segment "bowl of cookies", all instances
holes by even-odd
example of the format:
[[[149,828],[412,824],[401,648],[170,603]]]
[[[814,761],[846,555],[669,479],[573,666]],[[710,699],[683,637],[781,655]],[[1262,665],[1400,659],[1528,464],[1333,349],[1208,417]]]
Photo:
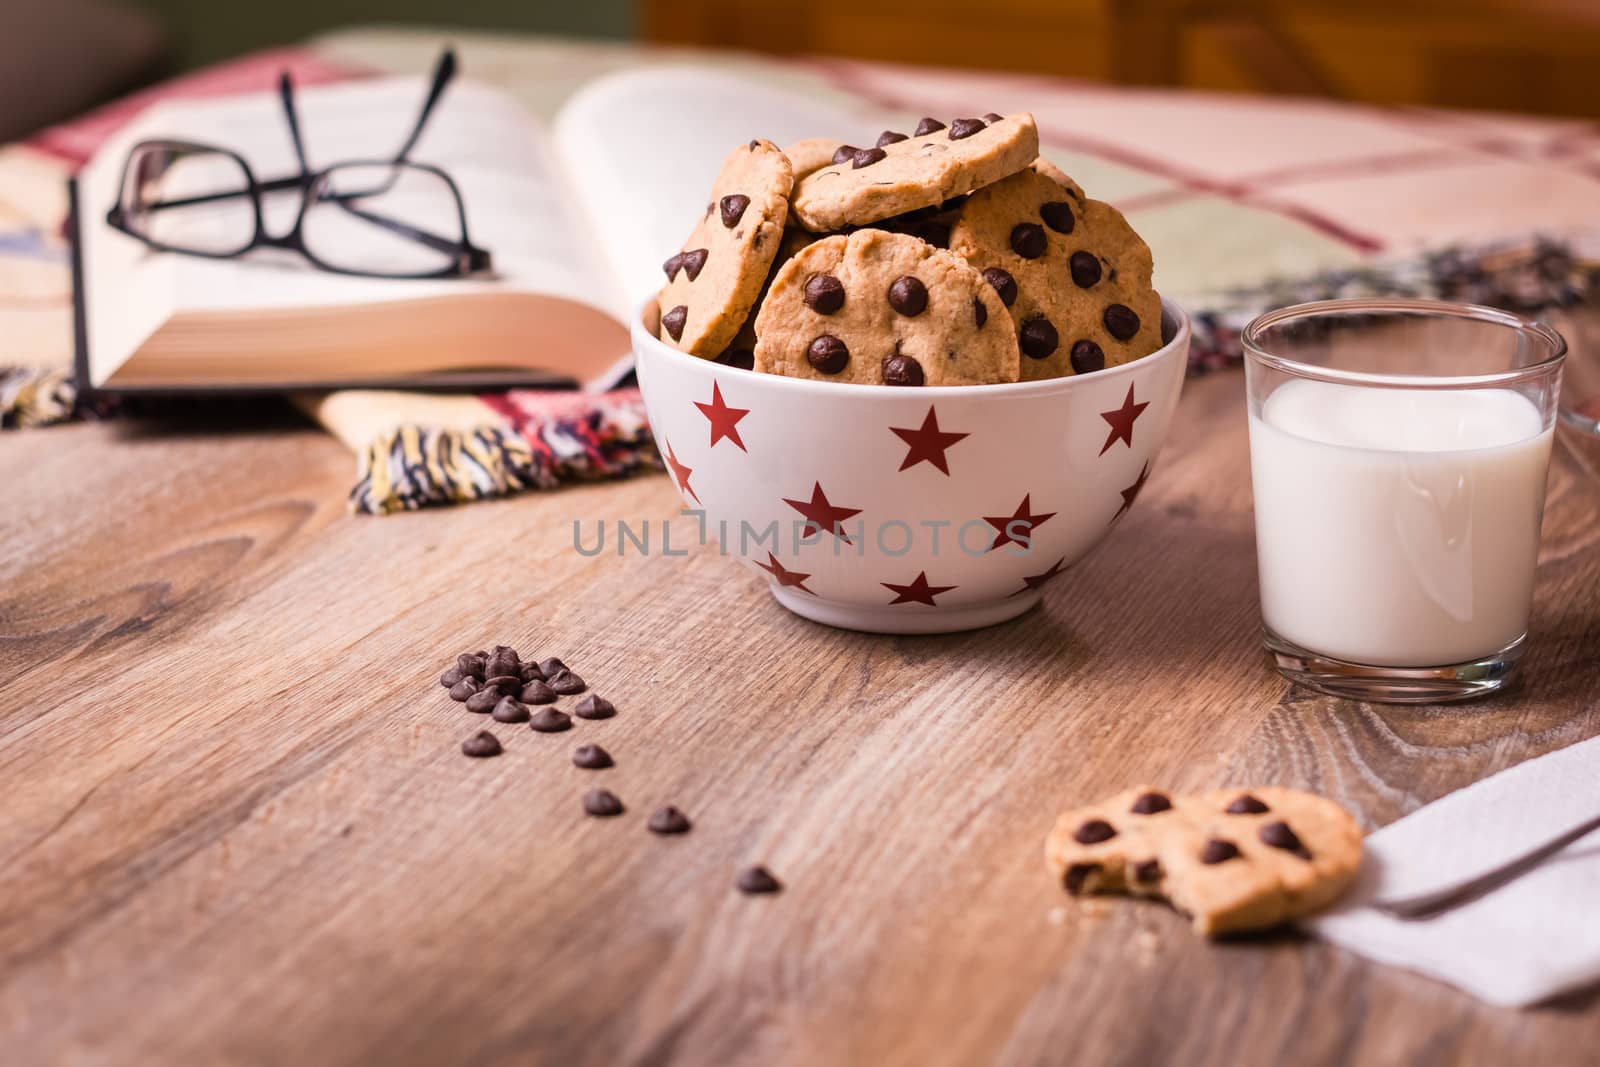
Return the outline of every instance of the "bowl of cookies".
[[[1072,179],[1041,157],[1031,115],[993,115],[944,123],[928,117],[912,133],[886,131],[870,149],[816,139],[782,148],[758,138],[729,152],[690,238],[663,266],[667,282],[632,327],[639,380],[658,448],[686,507],[699,514],[703,542],[760,570],[781,605],[821,624],[885,633],[949,632],[998,623],[1030,609],[1050,583],[1108,536],[1148,480],[1181,390],[1189,341],[1188,318],[1154,291],[1150,250],[1114,207],[1087,197]]]

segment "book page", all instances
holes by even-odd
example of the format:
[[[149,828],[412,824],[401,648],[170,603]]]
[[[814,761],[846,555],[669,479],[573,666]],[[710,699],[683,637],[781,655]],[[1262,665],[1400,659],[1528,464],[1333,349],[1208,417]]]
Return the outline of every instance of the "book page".
[[[276,93],[157,105],[110,141],[80,176],[86,290],[91,305],[89,346],[94,380],[101,381],[174,313],[332,307],[511,289],[551,295],[595,308],[625,322],[630,303],[579,223],[542,130],[508,98],[467,80],[450,84],[409,158],[445,169],[461,191],[470,239],[493,256],[494,274],[490,279],[397,280],[356,277],[318,270],[294,253],[262,248],[241,259],[217,260],[156,252],[105,224],[130,147],[144,139],[178,139],[232,149],[245,158],[259,182],[299,172],[282,105]],[[412,127],[428,87],[423,79],[401,78],[310,88],[295,95],[311,169],[352,161],[392,159]],[[267,195],[264,206],[265,231],[276,236],[293,230],[303,200],[298,188]],[[204,218],[193,240],[206,240]],[[229,166],[217,159],[211,170],[225,173]],[[208,179],[201,167],[193,178],[197,185]]]
[[[554,141],[572,186],[634,309],[662,285],[661,262],[678,249],[703,212],[714,179],[727,152],[758,136],[783,146],[805,138],[826,136],[870,146],[883,129],[867,116],[847,113],[833,106],[733,76],[694,68],[660,67],[628,71],[601,78],[578,92],[563,108],[554,125]]]

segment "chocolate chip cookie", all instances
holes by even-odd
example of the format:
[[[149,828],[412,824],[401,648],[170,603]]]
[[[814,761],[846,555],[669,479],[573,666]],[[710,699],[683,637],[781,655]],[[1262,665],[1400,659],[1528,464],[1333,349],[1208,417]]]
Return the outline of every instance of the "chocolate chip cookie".
[[[819,239],[792,257],[775,278],[756,318],[755,370],[811,379],[908,386],[977,384],[1016,381],[1020,371],[1015,328],[995,292],[971,265],[914,237],[873,229]]]
[[[750,315],[777,254],[794,178],[790,160],[770,141],[753,140],[728,154],[713,186],[712,197],[703,216],[682,249],[662,264],[668,281],[658,295],[660,339],[694,355],[713,360],[724,353]]]
[[[1191,797],[1139,786],[1098,804],[1064,813],[1046,841],[1046,862],[1071,894],[1120,893],[1164,899],[1192,918],[1197,933],[1212,934],[1267,928],[1321,909],[1339,896],[1358,874],[1362,852],[1362,830],[1340,806],[1317,795],[1275,787],[1219,790]]]
[[[1001,295],[1017,325],[1024,381],[1088,372],[1131,361],[1161,348],[1160,300],[1151,283],[1151,252],[1114,207],[1086,197],[1081,189],[1050,163],[1042,161],[970,195],[950,233],[950,248],[978,268]]]
[[[921,208],[933,207],[1021,170],[1037,157],[1038,135],[1031,114],[954,120],[948,125],[926,118],[914,134],[895,141],[887,138],[898,133],[889,130],[873,148],[856,148],[851,155],[807,175],[796,183],[792,206],[795,215],[806,228],[818,232],[864,225]]]

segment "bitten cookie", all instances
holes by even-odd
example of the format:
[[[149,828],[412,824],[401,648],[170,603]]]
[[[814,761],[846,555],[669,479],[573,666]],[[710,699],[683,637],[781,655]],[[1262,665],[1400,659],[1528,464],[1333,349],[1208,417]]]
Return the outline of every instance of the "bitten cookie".
[[[849,158],[814,171],[796,183],[792,205],[795,216],[809,229],[818,232],[868,224],[921,208],[933,207],[1024,169],[1037,156],[1038,138],[1032,115],[953,120],[948,127],[932,119],[923,119],[915,135],[899,140],[888,140],[899,135],[888,130],[874,148],[856,150]]]
[[[1267,928],[1316,911],[1333,901],[1355,879],[1362,857],[1362,830],[1338,804],[1312,794],[1275,787],[1219,790],[1195,796],[1180,796],[1140,786],[1092,806],[1063,813],[1047,840],[1045,859],[1070,894],[1123,893],[1164,899],[1192,918],[1196,933],[1215,934]]]
[[[1015,329],[996,295],[973,268],[957,257],[912,237],[872,229],[824,238],[798,252],[775,277],[756,319],[755,370],[803,378],[903,386],[976,384],[1016,381],[1020,370]]]
[[[789,161],[770,141],[753,140],[728,154],[713,186],[712,200],[682,250],[662,264],[668,280],[658,296],[660,315],[659,338],[682,350],[707,359],[721,355],[750,315],[778,250],[794,176]]]
[[[1161,348],[1160,300],[1151,283],[1152,259],[1148,247],[1113,206],[1086,197],[1078,186],[1045,160],[969,196],[950,234],[950,248],[983,272],[1007,305],[1017,326],[1025,381],[1088,372],[1129,362]]]

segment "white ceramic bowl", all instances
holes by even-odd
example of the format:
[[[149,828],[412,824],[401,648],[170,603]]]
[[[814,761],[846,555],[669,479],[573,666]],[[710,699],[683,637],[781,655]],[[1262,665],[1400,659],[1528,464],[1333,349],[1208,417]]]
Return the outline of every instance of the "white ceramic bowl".
[[[656,310],[652,301],[632,328],[637,371],[655,439],[687,507],[704,512],[705,550],[725,552],[761,569],[779,603],[804,617],[834,626],[885,633],[947,632],[985,626],[1014,617],[1039,602],[1043,586],[1107,535],[1148,478],[1181,391],[1190,339],[1189,321],[1179,307],[1163,304],[1163,349],[1130,364],[1067,378],[991,386],[901,388],[812,381],[745,371],[686,355],[655,338]]]

